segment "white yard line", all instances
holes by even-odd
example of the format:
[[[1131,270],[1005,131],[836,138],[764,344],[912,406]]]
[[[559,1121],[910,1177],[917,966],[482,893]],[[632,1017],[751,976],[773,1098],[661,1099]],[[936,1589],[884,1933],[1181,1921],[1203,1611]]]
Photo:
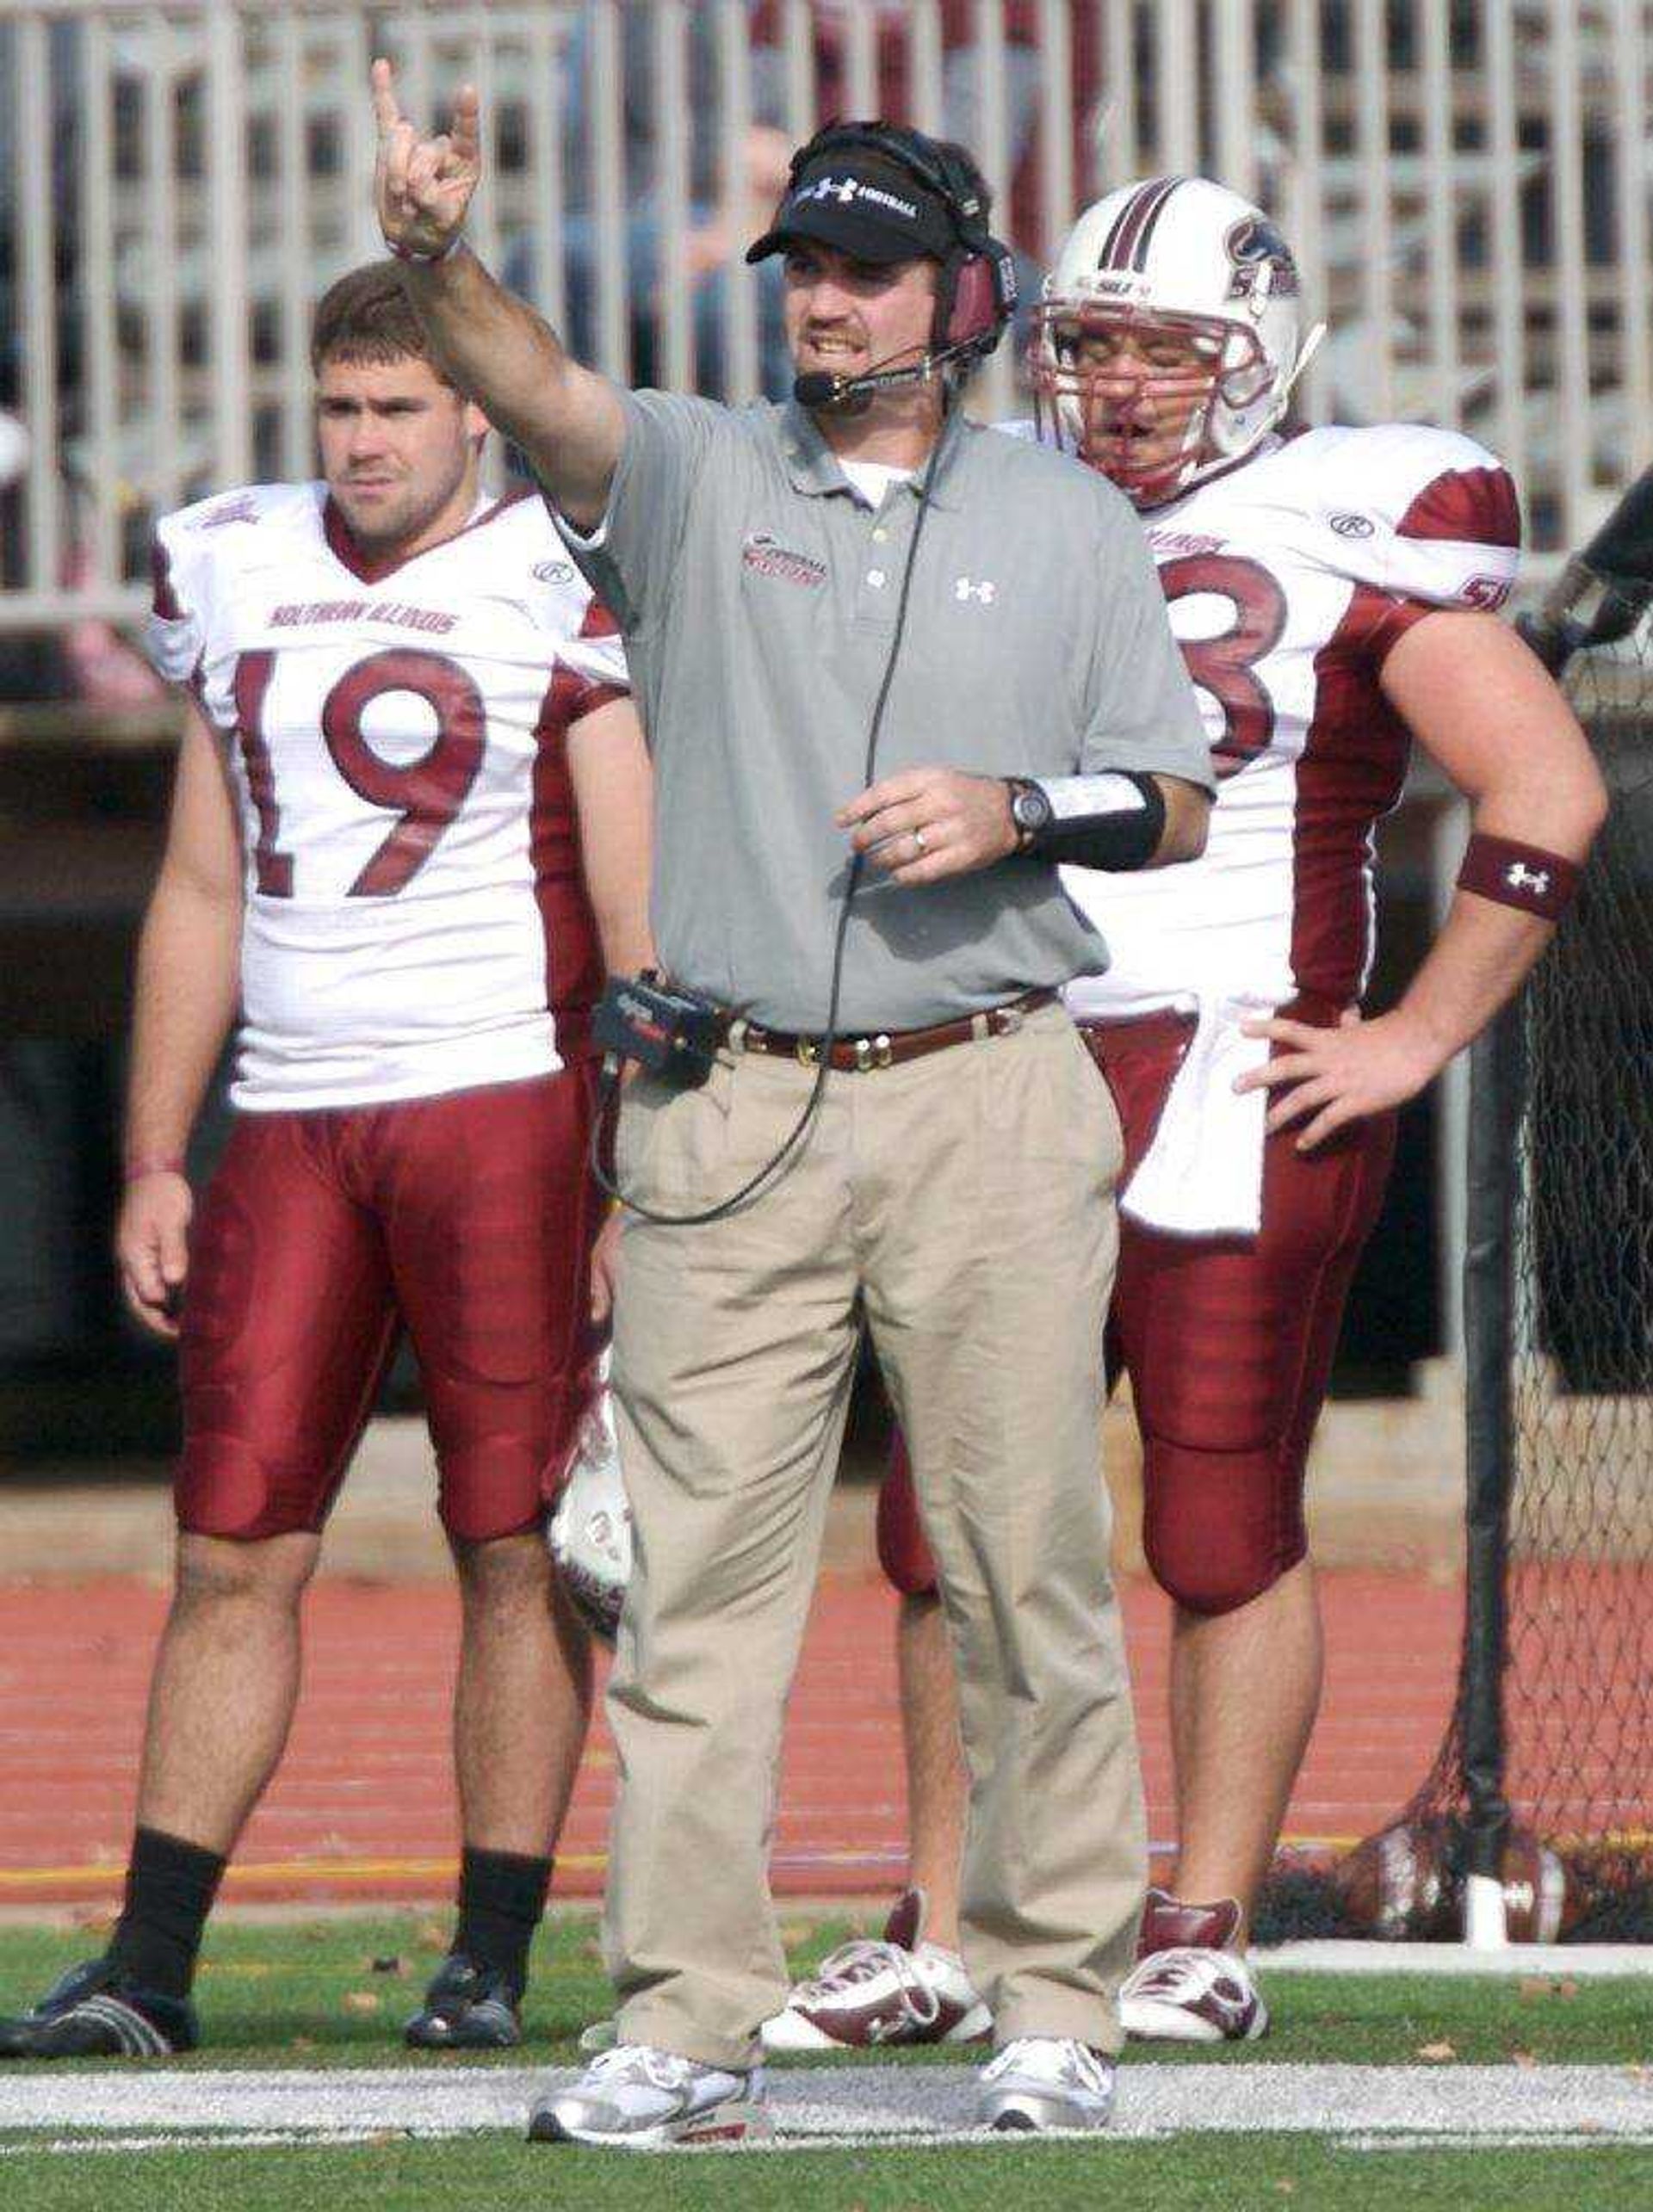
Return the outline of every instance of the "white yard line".
[[[1121,2073],[1114,2140],[1163,2139],[1191,2132],[1310,2133],[1370,2151],[1477,2142],[1536,2145],[1635,2141],[1653,2145],[1653,2069],[1619,2066],[1412,2067],[1275,2064],[1204,2067],[1130,2063]],[[171,2145],[359,2141],[388,2135],[441,2135],[522,2129],[529,2100],[555,2077],[550,2069],[437,2070],[290,2072],[61,2072],[0,2079],[0,2152],[46,2147],[77,2150]],[[781,2147],[950,2141],[972,2130],[974,2069],[960,2067],[790,2068],[770,2078]]]
[[[1260,1971],[1285,1970],[1355,1974],[1534,1976],[1576,1980],[1653,1975],[1653,1944],[1512,1944],[1500,1949],[1477,1949],[1456,1943],[1404,1943],[1375,1941],[1326,1939],[1291,1943],[1251,1951],[1251,1962]]]

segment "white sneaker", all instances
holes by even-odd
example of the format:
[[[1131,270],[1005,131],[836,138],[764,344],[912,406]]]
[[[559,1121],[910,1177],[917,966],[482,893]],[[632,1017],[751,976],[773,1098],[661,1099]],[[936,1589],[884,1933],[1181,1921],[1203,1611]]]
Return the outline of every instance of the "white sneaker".
[[[1026,2036],[1006,2044],[979,2073],[978,2113],[981,2123],[997,2132],[1039,2132],[1102,2129],[1112,2116],[1115,2070],[1112,2061],[1074,2039]]]
[[[784,2009],[765,2024],[761,2032],[765,2050],[783,2052],[876,2046],[953,2043],[981,2038],[990,2028],[990,2017],[969,1980],[959,1956],[923,1937],[924,1894],[912,1889],[896,1902],[880,1939],[855,1939],[829,1954],[813,1978],[795,1986]]]
[[[1130,2038],[1201,2043],[1257,2040],[1267,2031],[1268,2010],[1244,1957],[1225,1949],[1181,1947],[1154,1954],[1141,1962],[1121,1985],[1119,2005],[1122,2026]]]
[[[1121,1985],[1119,2005],[1122,2027],[1131,2038],[1204,2043],[1257,2040],[1267,2031],[1268,2010],[1243,1955],[1229,1947],[1237,1940],[1241,1920],[1240,1905],[1231,1898],[1210,1905],[1188,1905],[1160,1889],[1148,1890],[1137,1963]]]
[[[775,2132],[760,2067],[748,2073],[724,2071],[653,2047],[622,2044],[596,2058],[578,2079],[563,2088],[548,2090],[529,2108],[529,2141],[573,2142],[635,2150],[653,2150],[673,2145],[726,2144],[766,2140]]]

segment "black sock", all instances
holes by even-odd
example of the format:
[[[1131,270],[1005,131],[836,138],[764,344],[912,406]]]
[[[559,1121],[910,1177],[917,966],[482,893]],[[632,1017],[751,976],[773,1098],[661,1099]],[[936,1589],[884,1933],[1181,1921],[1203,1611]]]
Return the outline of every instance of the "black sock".
[[[463,1850],[458,1896],[458,1922],[452,1948],[479,1963],[506,1974],[518,1999],[526,1986],[529,1949],[536,1930],[542,1916],[553,1871],[554,1860],[467,1847]]]
[[[226,1858],[207,1849],[141,1826],[136,1829],[127,1877],[125,1907],[109,1943],[108,1956],[139,1987],[181,1999],[189,1993],[201,1935],[226,1866]]]

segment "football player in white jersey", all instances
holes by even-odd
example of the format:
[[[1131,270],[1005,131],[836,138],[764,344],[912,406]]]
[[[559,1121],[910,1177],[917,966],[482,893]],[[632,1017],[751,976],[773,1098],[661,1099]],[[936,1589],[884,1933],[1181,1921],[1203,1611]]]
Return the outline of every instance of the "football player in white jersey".
[[[546,1506],[579,1425],[593,1358],[591,1253],[600,1215],[587,1161],[596,1089],[587,1018],[604,972],[646,961],[649,774],[615,625],[574,569],[537,497],[489,498],[478,479],[486,419],[435,371],[390,264],[344,277],[319,305],[313,343],[323,481],[238,490],[167,517],[158,528],[151,657],[192,692],[165,858],[141,936],[119,1257],[133,1311],[180,1345],[184,1422],[176,1594],[155,1667],[125,1908],[105,1956],[73,1970],[26,2016],[0,2024],[0,2054],[25,2057],[164,2054],[197,2041],[189,1989],[198,1942],[226,1862],[281,1756],[299,1686],[300,1597],[317,1562],[324,1522],[402,1330],[418,1354],[463,1610],[454,1729],[464,1854],[454,1949],[406,2032],[426,2048],[514,2043],[528,1956],[585,1733],[591,1690],[585,1631],[554,1582],[542,1531]],[[185,1145],[238,1005],[232,1135],[198,1208],[185,1174]]]
[[[1351,1277],[1381,1201],[1398,1109],[1481,1029],[1545,946],[1606,806],[1601,782],[1565,701],[1521,642],[1495,615],[1516,576],[1520,521],[1514,486],[1493,456],[1457,433],[1408,425],[1281,431],[1291,386],[1319,333],[1303,334],[1296,265],[1264,213],[1209,181],[1165,176],[1116,191],[1081,216],[1047,282],[1033,354],[1043,434],[1109,476],[1138,506],[1207,723],[1221,782],[1204,856],[1188,865],[1125,880],[1069,871],[1068,893],[1105,924],[1113,962],[1067,995],[1122,1114],[1127,1156],[1109,1358],[1129,1371],[1142,1443],[1146,1555],[1174,1606],[1169,1708],[1180,1833],[1170,1886],[1149,1891],[1138,1966],[1121,1992],[1130,2033],[1200,2042],[1257,2036],[1268,2019],[1242,1948],[1318,1704],[1322,1636],[1303,1523],[1303,1473]],[[769,2026],[773,2046],[970,2036],[984,2024],[952,1945],[965,1787],[934,1579],[899,1443],[880,1505],[880,1554],[903,1597],[900,1645],[910,1783],[912,1882],[881,1943],[850,1947]],[[1400,1004],[1371,1021],[1358,1010],[1371,961],[1373,826],[1399,798],[1414,738],[1471,803],[1472,833],[1450,916]]]

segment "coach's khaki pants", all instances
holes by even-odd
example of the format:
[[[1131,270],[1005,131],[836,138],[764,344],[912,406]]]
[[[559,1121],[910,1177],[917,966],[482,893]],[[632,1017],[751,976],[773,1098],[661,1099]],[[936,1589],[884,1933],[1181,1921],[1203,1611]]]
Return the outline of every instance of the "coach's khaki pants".
[[[965,1043],[885,1071],[831,1075],[820,1120],[780,1181],[731,1217],[705,1227],[663,1227],[628,1217],[622,1250],[613,1374],[637,1553],[608,1700],[621,1770],[604,1932],[622,2004],[620,2036],[715,2064],[749,2065],[758,2024],[783,2003],[788,1986],[766,1878],[782,1716],[808,1605],[864,1315],[896,1401],[953,1637],[972,1787],[963,1900],[963,1954],[1003,2042],[1028,2032],[1074,2036],[1106,2050],[1119,2043],[1114,1991],[1130,1962],[1144,1881],[1145,1836],[1134,1726],[1109,1561],[1108,1504],[1099,1471],[1103,1325],[1114,1263],[1118,1126],[1109,1095],[1064,1012],[1035,1012],[1015,1034]],[[814,1078],[796,1062],[741,1054],[692,1093],[635,1084],[622,1110],[619,1154],[625,1188],[666,1212],[703,1208],[738,1187],[790,1131]]]

